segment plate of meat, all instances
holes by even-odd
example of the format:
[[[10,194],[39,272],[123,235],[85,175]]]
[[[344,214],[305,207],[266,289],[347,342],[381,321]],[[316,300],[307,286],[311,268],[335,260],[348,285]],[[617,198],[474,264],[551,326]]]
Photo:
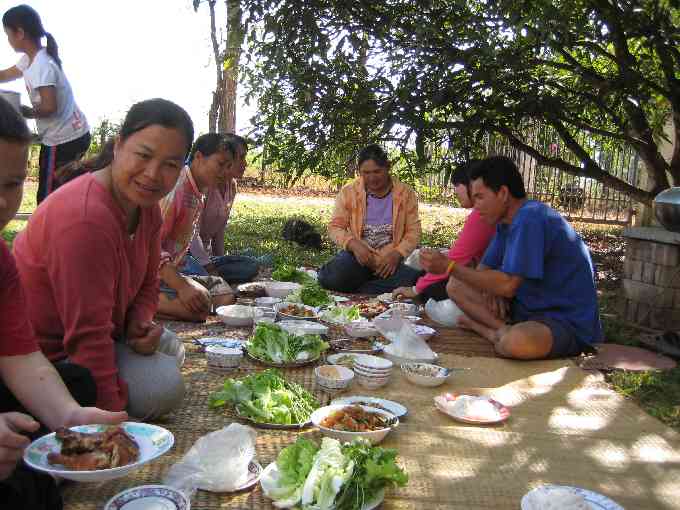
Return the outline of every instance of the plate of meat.
[[[83,425],[70,428],[61,428],[34,441],[24,452],[24,461],[31,468],[70,480],[82,482],[99,482],[118,478],[126,475],[167,452],[174,445],[174,435],[169,431],[156,425],[134,422],[126,422],[116,426],[98,425]]]
[[[379,315],[384,312],[389,308],[387,304],[376,300],[371,300],[355,304],[361,316],[370,319]]]

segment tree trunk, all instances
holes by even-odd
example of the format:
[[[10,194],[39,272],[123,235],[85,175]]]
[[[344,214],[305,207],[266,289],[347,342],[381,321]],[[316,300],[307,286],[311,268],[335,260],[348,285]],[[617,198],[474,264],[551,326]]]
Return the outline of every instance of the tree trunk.
[[[219,120],[219,132],[235,132],[237,88],[238,82],[238,71],[242,45],[245,33],[245,28],[242,23],[242,10],[239,0],[225,0],[227,8],[227,42],[222,63],[223,74],[222,105]]]
[[[208,0],[210,19],[210,32],[216,70],[216,87],[213,93],[213,97],[209,113],[209,132],[216,132],[217,128],[217,120],[219,116],[219,112],[221,101],[223,85],[223,80],[222,67],[221,63],[223,59],[219,49],[219,44],[217,40],[215,14],[215,8],[216,0]]]

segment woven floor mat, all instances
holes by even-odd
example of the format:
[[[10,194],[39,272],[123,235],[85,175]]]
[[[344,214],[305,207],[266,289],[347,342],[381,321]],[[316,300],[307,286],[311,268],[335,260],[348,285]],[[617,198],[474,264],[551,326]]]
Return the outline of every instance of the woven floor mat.
[[[523,362],[448,353],[433,344],[443,366],[461,368],[442,386],[433,389],[414,386],[396,370],[387,386],[370,392],[354,383],[347,394],[373,395],[401,402],[410,410],[397,429],[388,435],[382,446],[398,448],[400,463],[410,475],[408,486],[387,493],[383,509],[519,509],[521,497],[532,488],[548,483],[577,486],[603,493],[628,509],[680,509],[680,435],[648,415],[607,386],[600,374],[579,369],[571,360]],[[213,335],[247,337],[248,330],[227,330],[214,320],[204,325],[170,324],[187,343],[187,359],[183,370],[188,390],[182,408],[160,423],[175,434],[177,444],[169,453],[125,478],[100,484],[71,484],[64,487],[65,510],[100,510],[108,499],[124,489],[148,483],[161,483],[166,472],[201,436],[228,425],[235,417],[230,409],[213,410],[208,407],[209,395],[220,387],[226,377],[240,377],[265,368],[246,359],[236,372],[209,371],[201,348],[188,342],[197,337]],[[476,426],[459,423],[433,408],[433,397],[444,392],[487,394],[509,407],[511,415],[505,423],[494,426]],[[242,494],[216,494],[199,491],[191,502],[194,509],[273,509],[258,487]],[[279,451],[302,434],[318,440],[320,435],[311,428],[300,432],[257,429],[257,459],[264,466],[275,459]],[[301,384],[319,396],[314,383],[313,366],[283,370],[285,376]],[[450,342],[459,333],[452,330],[452,334],[434,342]]]

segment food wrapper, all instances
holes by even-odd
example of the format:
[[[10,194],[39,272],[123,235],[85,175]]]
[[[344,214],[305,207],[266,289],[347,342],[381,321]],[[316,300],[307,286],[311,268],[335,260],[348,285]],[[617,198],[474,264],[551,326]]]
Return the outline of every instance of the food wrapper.
[[[418,360],[433,360],[438,356],[430,348],[424,340],[418,336],[412,322],[402,318],[401,313],[396,312],[389,318],[377,318],[373,320],[376,330],[391,342],[385,349],[389,354],[403,358]]]
[[[438,301],[430,298],[425,305],[425,310],[428,316],[435,322],[441,325],[449,327],[456,327],[458,319],[463,313],[455,303],[449,299]]]
[[[255,448],[256,432],[251,428],[237,423],[233,423],[228,426],[201,437],[196,442],[180,461],[172,466],[166,475],[163,483],[182,491],[190,497],[199,489],[215,492],[227,492],[235,490],[247,482],[249,474],[248,466],[255,457]]]

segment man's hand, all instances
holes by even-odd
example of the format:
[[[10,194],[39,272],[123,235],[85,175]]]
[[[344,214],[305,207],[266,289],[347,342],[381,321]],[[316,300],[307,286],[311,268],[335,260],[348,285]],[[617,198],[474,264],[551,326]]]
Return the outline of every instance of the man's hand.
[[[367,244],[360,240],[354,239],[349,242],[347,246],[348,250],[352,252],[359,263],[363,266],[371,267],[373,260],[374,252]]]
[[[430,249],[421,249],[420,251],[419,258],[421,267],[426,271],[432,274],[442,274],[446,273],[450,261],[447,256],[438,250]]]
[[[23,451],[30,443],[29,438],[19,433],[23,431],[30,432],[35,432],[39,427],[39,423],[30,416],[25,414],[14,412],[0,414],[0,480],[5,480],[11,475],[15,468],[17,463],[22,457]]]
[[[485,293],[486,306],[491,313],[496,317],[501,320],[505,321],[509,316],[510,305],[509,301],[505,298]]]
[[[139,354],[148,355],[155,353],[158,348],[161,336],[163,332],[163,327],[151,321],[144,321],[132,320],[128,323],[126,335],[128,345],[134,351]]]
[[[384,255],[379,257],[376,263],[376,267],[374,271],[380,278],[386,279],[394,274],[402,259],[401,255],[398,251],[393,249]]]
[[[99,424],[114,425],[125,421],[129,418],[125,411],[115,412],[110,412],[94,407],[82,407],[78,406],[68,415],[66,423],[62,426],[69,427],[79,425]]]
[[[178,297],[182,304],[193,313],[210,313],[211,307],[211,299],[209,291],[199,283],[190,278],[184,278],[185,285],[182,286],[178,291]]]
[[[393,291],[392,295],[394,299],[398,300],[402,298],[406,298],[407,299],[416,297],[418,295],[412,287],[399,287]]]

